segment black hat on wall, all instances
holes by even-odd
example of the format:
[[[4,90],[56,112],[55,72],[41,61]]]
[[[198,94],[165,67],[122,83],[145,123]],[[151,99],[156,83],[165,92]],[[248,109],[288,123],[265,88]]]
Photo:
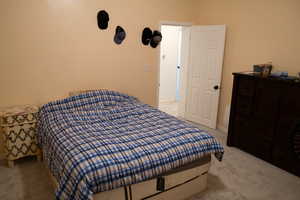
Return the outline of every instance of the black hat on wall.
[[[150,42],[152,37],[152,30],[150,28],[146,27],[147,28],[144,28],[142,35],[142,43],[145,45],[149,45]]]
[[[118,26],[117,25],[115,34],[114,38],[114,42],[119,45],[120,44],[121,44],[126,37],[126,33],[124,29],[120,26]]]
[[[106,29],[107,29],[109,20],[109,16],[107,12],[105,10],[101,10],[100,12],[99,10],[97,17],[98,27],[103,30]]]
[[[161,32],[160,32],[156,30],[153,32],[152,38],[150,42],[151,47],[156,48],[158,46],[162,39],[162,35]]]

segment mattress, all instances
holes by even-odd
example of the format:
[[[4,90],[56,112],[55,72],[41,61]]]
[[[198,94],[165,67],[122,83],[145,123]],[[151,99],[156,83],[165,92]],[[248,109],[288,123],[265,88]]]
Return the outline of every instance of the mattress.
[[[93,194],[148,180],[211,154],[215,154],[217,159],[221,160],[224,150],[222,146],[214,137],[192,125],[167,114],[139,101],[137,98],[113,91],[101,90],[77,95],[61,100],[48,103],[41,108],[39,113],[38,134],[38,143],[42,147],[45,161],[51,172],[59,183],[56,192],[56,199],[92,199]]]

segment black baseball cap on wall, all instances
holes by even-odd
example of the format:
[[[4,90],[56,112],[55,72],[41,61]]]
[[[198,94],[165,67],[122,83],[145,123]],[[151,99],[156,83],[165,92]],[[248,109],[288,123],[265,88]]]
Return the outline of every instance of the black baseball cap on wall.
[[[162,35],[160,31],[155,30],[153,33],[152,38],[150,42],[150,46],[154,48],[156,48],[158,46],[162,39]]]
[[[103,30],[103,29],[107,29],[109,20],[109,16],[107,12],[104,10],[102,10],[98,12],[97,17],[98,27]]]
[[[116,29],[114,38],[114,42],[119,45],[120,44],[122,43],[126,36],[126,32],[125,31],[121,26],[117,26]]]
[[[147,28],[144,28],[142,35],[142,43],[145,45],[149,45],[150,42],[152,37],[152,30],[150,28],[146,27]]]

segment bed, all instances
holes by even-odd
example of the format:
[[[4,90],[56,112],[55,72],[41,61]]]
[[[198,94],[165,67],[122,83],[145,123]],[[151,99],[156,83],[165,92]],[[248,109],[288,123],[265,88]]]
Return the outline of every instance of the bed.
[[[41,107],[39,112],[38,135],[38,142],[43,150],[44,161],[51,174],[56,190],[55,194],[57,199],[75,200],[96,199],[118,199],[123,200],[144,199],[183,199],[205,189],[206,185],[207,174],[210,164],[211,155],[215,155],[217,159],[221,161],[224,151],[222,145],[212,136],[192,125],[167,114],[139,101],[137,98],[113,91],[105,90],[99,90],[80,93],[65,99],[51,102]]]

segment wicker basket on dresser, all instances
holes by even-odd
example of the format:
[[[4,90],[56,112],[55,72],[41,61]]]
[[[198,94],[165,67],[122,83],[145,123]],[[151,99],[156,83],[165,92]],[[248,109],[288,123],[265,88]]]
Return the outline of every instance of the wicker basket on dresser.
[[[36,137],[36,133],[37,117],[38,107],[34,106],[24,105],[26,106],[17,106],[6,108],[0,110],[0,126],[1,136],[3,140],[4,146],[4,150],[5,158],[7,159],[9,168],[14,166],[14,160],[24,157],[29,156],[33,156],[33,155],[37,156],[38,160],[41,160],[41,151],[37,145]]]

